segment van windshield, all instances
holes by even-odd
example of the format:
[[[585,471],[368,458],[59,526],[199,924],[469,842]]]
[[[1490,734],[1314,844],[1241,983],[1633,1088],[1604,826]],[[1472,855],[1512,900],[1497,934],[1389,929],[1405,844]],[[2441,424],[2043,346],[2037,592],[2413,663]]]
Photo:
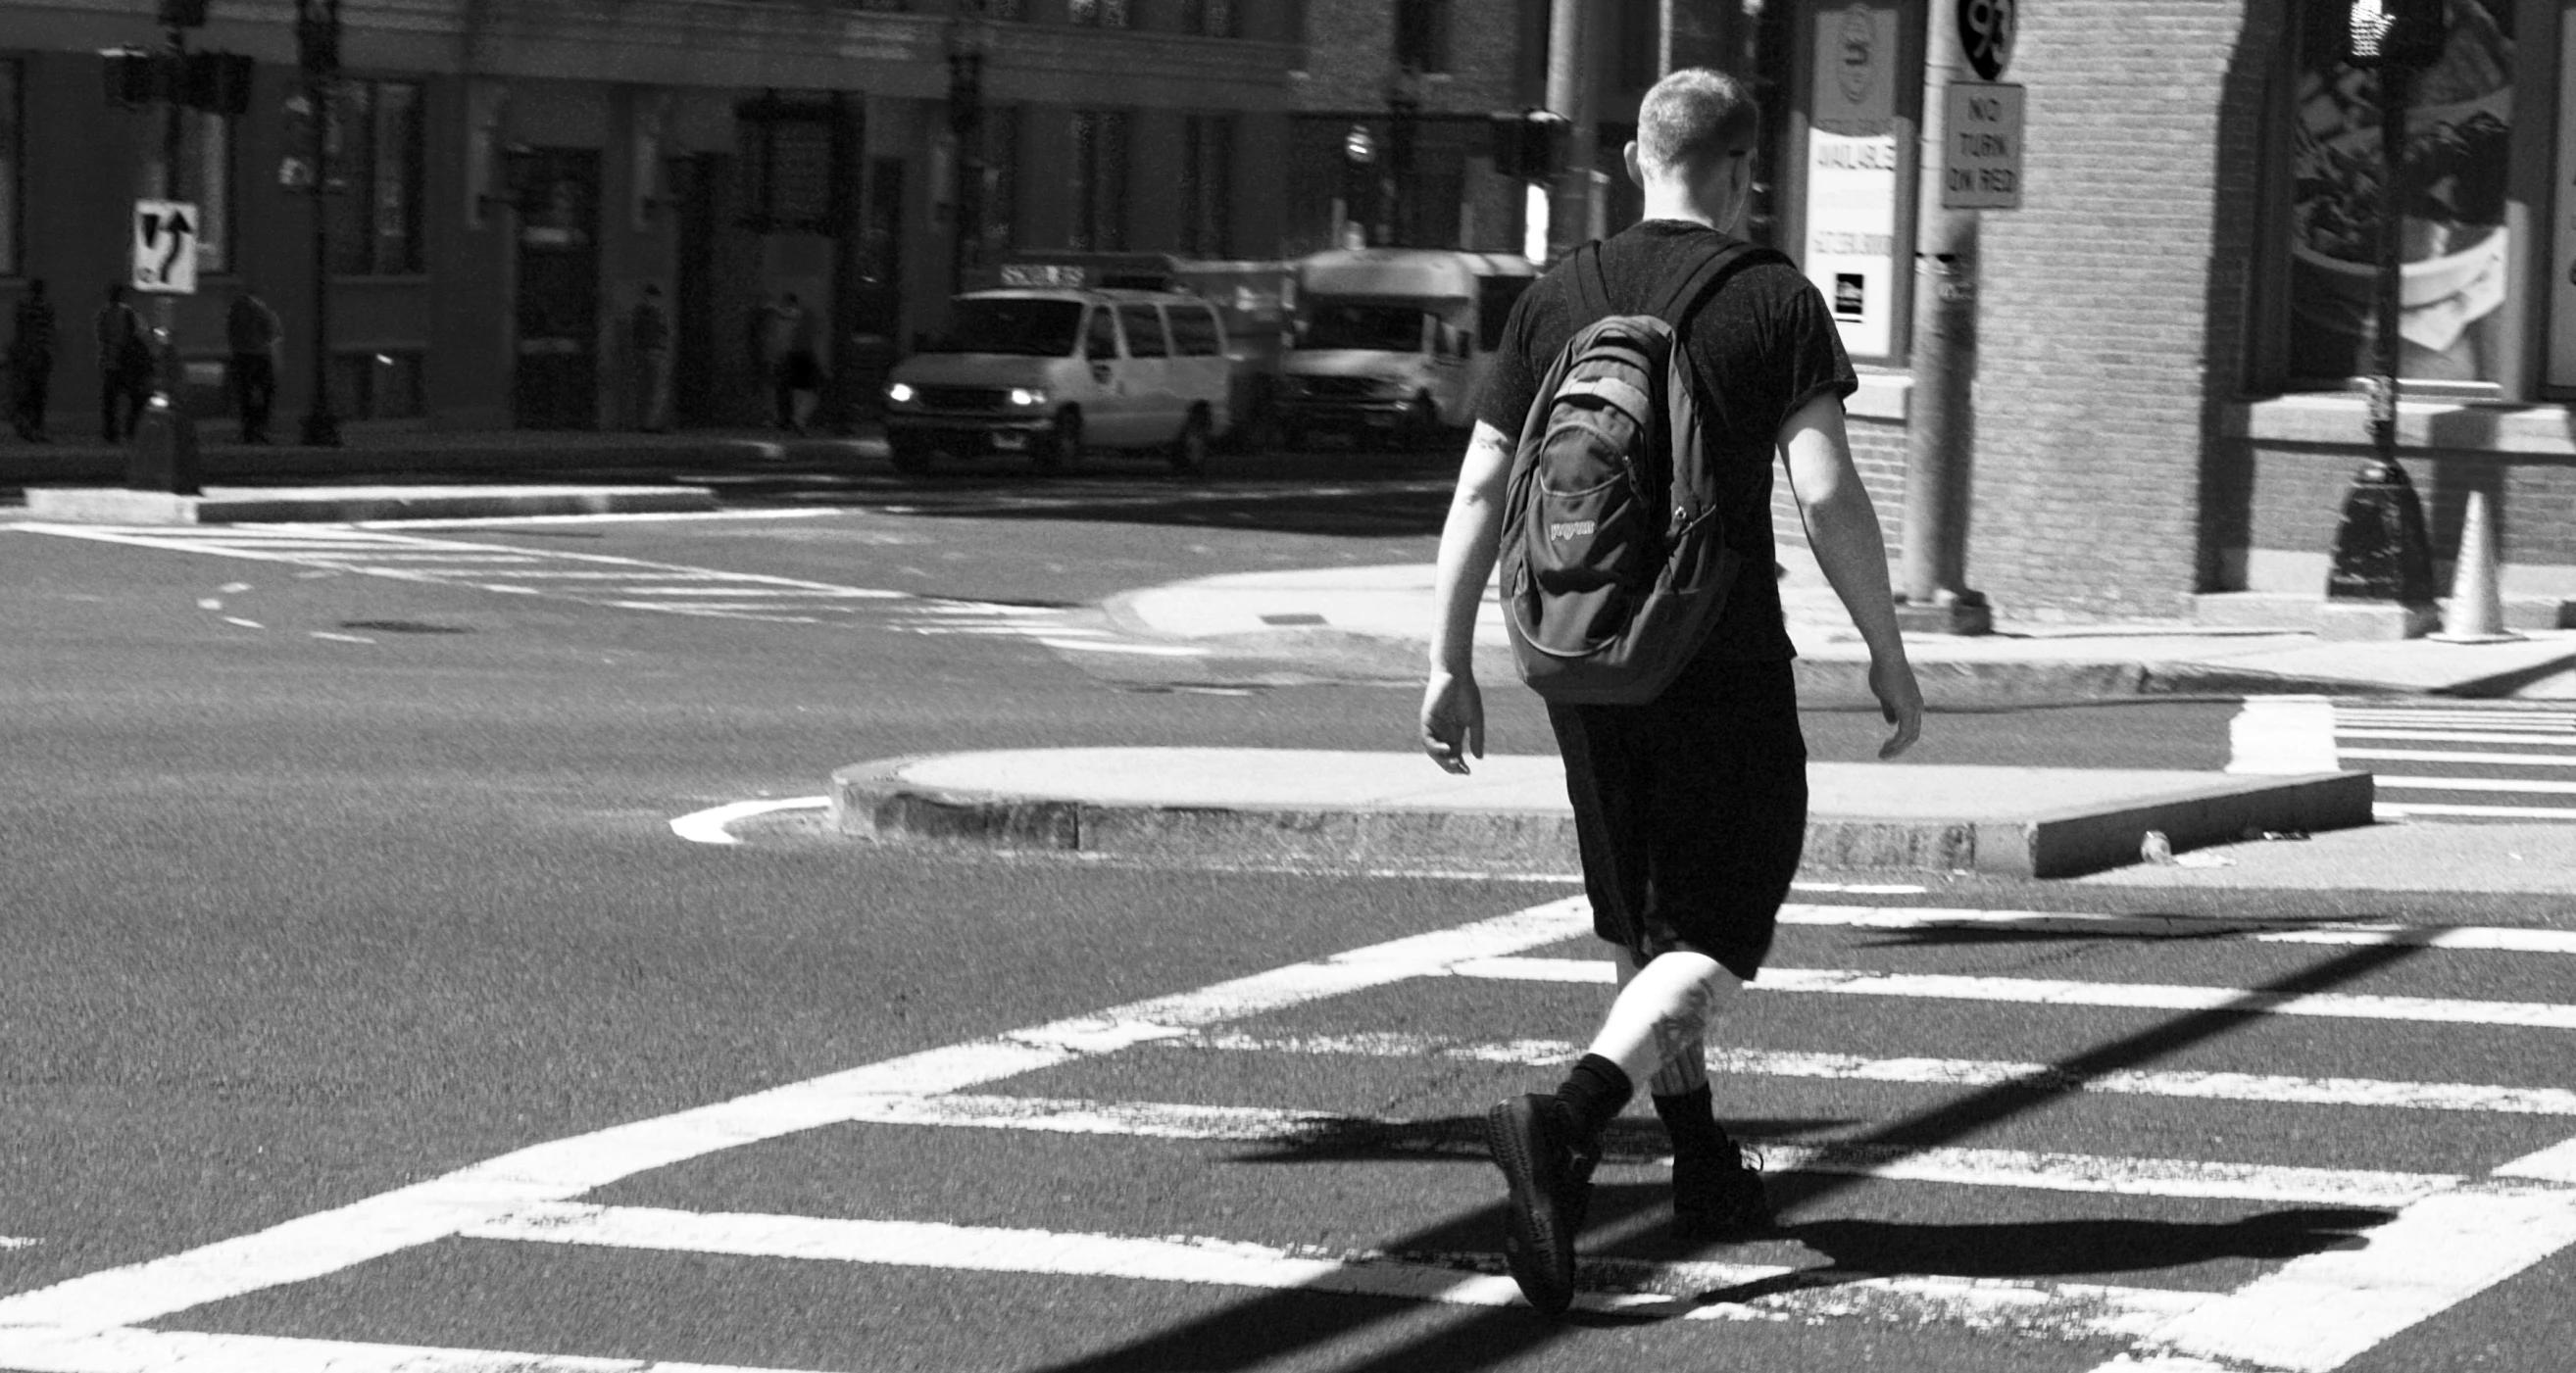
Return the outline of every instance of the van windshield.
[[[1423,347],[1425,311],[1412,306],[1316,300],[1310,301],[1297,325],[1296,348],[1308,350],[1345,349],[1415,353]]]
[[[1082,302],[1054,299],[996,298],[992,299],[961,299],[954,302],[954,321],[948,335],[933,350],[943,352],[1059,357],[1073,353],[1084,310]]]

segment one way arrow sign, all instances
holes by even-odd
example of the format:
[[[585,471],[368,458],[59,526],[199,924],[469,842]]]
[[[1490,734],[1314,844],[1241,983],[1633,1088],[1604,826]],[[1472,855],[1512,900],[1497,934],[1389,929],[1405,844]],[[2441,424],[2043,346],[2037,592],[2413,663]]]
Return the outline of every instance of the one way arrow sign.
[[[200,220],[198,206],[187,201],[139,200],[135,203],[131,260],[131,284],[136,291],[172,294],[195,294]]]

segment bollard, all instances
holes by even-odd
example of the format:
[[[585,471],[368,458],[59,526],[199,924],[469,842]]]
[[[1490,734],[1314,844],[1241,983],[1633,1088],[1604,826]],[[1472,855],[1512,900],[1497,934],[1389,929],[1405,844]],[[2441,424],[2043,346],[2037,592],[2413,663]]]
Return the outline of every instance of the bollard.
[[[2396,463],[2373,460],[2358,470],[2345,500],[2336,537],[2326,595],[2330,602],[2391,602],[2405,611],[2404,637],[2416,637],[2431,627],[2434,614],[2434,583],[2429,539],[2420,501],[2404,469]]]

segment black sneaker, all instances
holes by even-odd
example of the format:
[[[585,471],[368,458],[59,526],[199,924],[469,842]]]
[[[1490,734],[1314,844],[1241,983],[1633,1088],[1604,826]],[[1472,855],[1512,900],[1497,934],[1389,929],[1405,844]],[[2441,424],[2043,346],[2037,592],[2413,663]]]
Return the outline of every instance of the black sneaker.
[[[1574,1241],[1582,1226],[1590,1192],[1590,1177],[1599,1153],[1576,1149],[1574,1125],[1565,1106],[1552,1095],[1530,1094],[1497,1104],[1487,1113],[1487,1135],[1493,1159],[1506,1178],[1508,1190],[1504,1252],[1512,1275],[1531,1305],[1552,1316],[1569,1309],[1575,1293]]]
[[[1730,1140],[1718,1152],[1676,1155],[1673,1167],[1673,1199],[1674,1233],[1678,1239],[1703,1241],[1739,1238],[1772,1230],[1775,1221],[1755,1162],[1747,1161],[1747,1151]]]

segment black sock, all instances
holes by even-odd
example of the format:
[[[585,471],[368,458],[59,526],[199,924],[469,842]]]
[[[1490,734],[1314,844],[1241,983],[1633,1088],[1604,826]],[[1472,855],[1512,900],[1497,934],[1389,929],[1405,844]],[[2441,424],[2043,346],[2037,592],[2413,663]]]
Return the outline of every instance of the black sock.
[[[1730,1139],[1714,1118],[1712,1090],[1704,1083],[1688,1092],[1674,1095],[1655,1094],[1649,1098],[1679,1156],[1713,1156],[1723,1152]]]
[[[1574,1065],[1555,1095],[1571,1109],[1581,1139],[1587,1143],[1597,1138],[1610,1120],[1616,1117],[1634,1092],[1629,1078],[1616,1062],[1588,1052]]]

